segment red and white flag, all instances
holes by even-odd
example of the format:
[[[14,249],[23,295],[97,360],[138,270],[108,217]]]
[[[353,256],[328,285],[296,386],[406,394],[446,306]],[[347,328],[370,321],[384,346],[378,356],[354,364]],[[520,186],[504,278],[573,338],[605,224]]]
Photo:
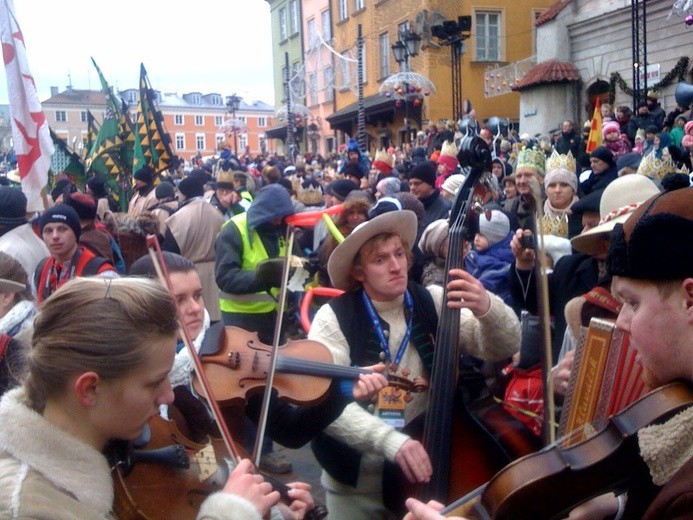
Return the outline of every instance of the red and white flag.
[[[0,35],[7,80],[13,144],[17,160],[22,189],[28,199],[28,208],[43,208],[41,190],[46,186],[51,159],[54,149],[48,126],[39,101],[34,79],[29,69],[24,38],[16,18],[12,0],[0,0]]]

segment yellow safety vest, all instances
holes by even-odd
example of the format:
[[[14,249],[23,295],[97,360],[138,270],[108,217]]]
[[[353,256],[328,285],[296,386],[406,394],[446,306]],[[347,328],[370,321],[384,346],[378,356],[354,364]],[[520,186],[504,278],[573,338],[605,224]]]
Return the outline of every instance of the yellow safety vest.
[[[220,292],[220,310],[225,312],[249,314],[259,314],[273,312],[277,306],[277,298],[280,292],[278,288],[272,288],[269,295],[267,291],[248,294],[237,294]],[[254,270],[257,264],[261,261],[269,258],[261,239],[257,231],[252,231],[253,237],[252,245],[250,242],[247,225],[247,213],[243,212],[233,217],[221,227],[228,225],[232,222],[238,228],[242,241],[243,249],[242,270]],[[280,241],[279,256],[285,256],[286,247],[282,237]]]

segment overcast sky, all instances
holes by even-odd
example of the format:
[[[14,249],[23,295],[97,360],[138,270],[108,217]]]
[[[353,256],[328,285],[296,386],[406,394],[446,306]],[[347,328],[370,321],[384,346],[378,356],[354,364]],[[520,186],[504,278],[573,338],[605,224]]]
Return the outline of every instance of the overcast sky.
[[[160,91],[184,93],[195,91],[228,95],[236,92],[247,101],[261,100],[273,105],[274,98],[269,4],[263,0],[195,0],[188,2],[174,2],[162,0],[119,0],[112,2],[96,0],[14,0],[15,12],[26,43],[29,66],[37,85],[39,100],[43,101],[50,97],[50,86],[57,86],[62,92],[69,83],[76,89],[100,89],[98,77],[90,58],[94,58],[109,83],[118,89],[138,88],[140,63],[144,63],[153,88]],[[8,104],[7,83],[3,66],[0,84],[0,104]]]

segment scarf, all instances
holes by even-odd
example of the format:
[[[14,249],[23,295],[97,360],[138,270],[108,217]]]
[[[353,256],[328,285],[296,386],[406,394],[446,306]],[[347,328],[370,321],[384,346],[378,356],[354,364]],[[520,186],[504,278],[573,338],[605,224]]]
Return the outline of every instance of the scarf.
[[[574,195],[569,205],[564,209],[558,209],[552,206],[549,199],[547,198],[544,204],[544,215],[555,217],[561,217],[564,215],[572,215],[571,207],[580,199],[575,195]]]

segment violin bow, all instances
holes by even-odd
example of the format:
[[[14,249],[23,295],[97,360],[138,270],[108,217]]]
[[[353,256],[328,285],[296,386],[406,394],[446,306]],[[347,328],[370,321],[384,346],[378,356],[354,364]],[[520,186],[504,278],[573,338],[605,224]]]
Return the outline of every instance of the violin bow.
[[[546,250],[544,244],[543,219],[543,208],[540,183],[535,179],[531,180],[530,187],[535,206],[535,223],[533,232],[536,238],[535,243],[535,269],[542,337],[542,365],[544,412],[544,426],[543,433],[545,445],[551,445],[556,441],[555,414],[555,406],[553,382],[550,376],[553,363],[550,322],[547,264]]]
[[[218,426],[225,445],[228,451],[234,457],[236,464],[242,459],[236,449],[231,435],[209,383],[198,354],[191,341],[190,334],[181,314],[180,308],[176,300],[168,271],[166,267],[158,240],[155,235],[147,235],[147,248],[160,281],[166,287],[173,298],[179,319],[179,327],[184,344],[188,351],[193,362],[195,371],[205,395],[215,421]]]

